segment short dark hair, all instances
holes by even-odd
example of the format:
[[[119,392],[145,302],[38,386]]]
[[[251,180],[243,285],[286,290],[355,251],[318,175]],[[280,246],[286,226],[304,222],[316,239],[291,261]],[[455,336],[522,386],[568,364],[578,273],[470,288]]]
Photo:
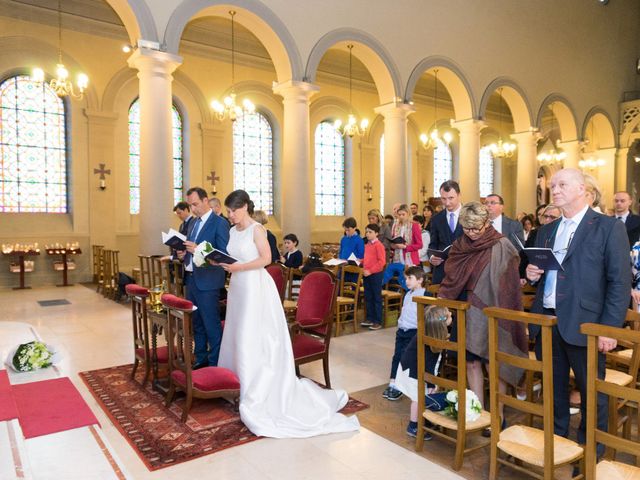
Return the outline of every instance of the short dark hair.
[[[393,215],[389,214],[388,214],[384,216],[385,220],[392,221],[392,223],[394,219]]]
[[[417,203],[413,202],[409,205],[412,206],[419,207]]]
[[[288,240],[292,242],[297,246],[299,243],[299,241],[296,235],[292,233],[289,233],[283,237],[283,241],[286,240]]]
[[[453,189],[458,195],[460,192],[460,188],[459,183],[453,180],[448,180],[444,182],[443,182],[440,187],[439,191],[443,190],[447,192],[451,191]]]
[[[377,234],[380,230],[380,226],[377,224],[370,223],[372,224],[368,224],[365,228],[374,232]]]
[[[203,200],[208,198],[208,194],[207,193],[203,188],[199,187],[193,187],[189,189],[188,188],[186,195],[187,196],[189,196],[194,193],[198,193],[197,194],[200,200]]]
[[[504,205],[504,200],[499,194],[493,193],[491,193],[484,198],[493,197],[494,197],[498,198],[499,202],[500,205]]]
[[[175,213],[178,209],[182,210],[185,210],[189,211],[190,209],[190,208],[187,202],[181,201],[174,206],[173,210]]]
[[[404,273],[405,276],[413,276],[417,279],[423,282],[424,282],[425,277],[425,273],[422,267],[416,266],[412,266],[407,269]]]
[[[342,226],[344,228],[355,228],[357,227],[357,223],[355,218],[351,217],[348,217],[343,221]]]
[[[423,208],[423,213],[424,211],[425,210],[429,210],[433,215],[434,211],[434,210],[432,206],[427,204]]]
[[[416,214],[416,215],[413,216],[413,221],[418,223],[421,225],[423,224],[425,220],[424,216]]]

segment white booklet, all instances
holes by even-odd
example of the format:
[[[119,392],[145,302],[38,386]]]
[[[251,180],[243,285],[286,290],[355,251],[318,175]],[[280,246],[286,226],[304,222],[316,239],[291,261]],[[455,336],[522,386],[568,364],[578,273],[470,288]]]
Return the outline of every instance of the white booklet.
[[[167,233],[162,232],[162,240],[164,244],[176,250],[180,250],[181,251],[186,250],[184,243],[187,239],[186,236],[175,230],[171,228]]]

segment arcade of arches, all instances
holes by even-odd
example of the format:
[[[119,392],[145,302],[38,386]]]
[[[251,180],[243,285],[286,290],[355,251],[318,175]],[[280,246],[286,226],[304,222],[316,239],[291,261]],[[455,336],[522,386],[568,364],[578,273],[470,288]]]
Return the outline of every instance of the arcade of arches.
[[[239,99],[250,98],[257,108],[257,117],[237,123],[217,119],[209,103],[230,93],[231,81],[229,4],[212,0],[154,1],[148,0],[62,0],[62,58],[72,74],[82,71],[90,77],[89,87],[83,100],[64,99],[58,134],[64,140],[56,158],[62,159],[62,213],[29,212],[26,185],[4,183],[1,198],[0,243],[77,242],[88,251],[90,244],[102,244],[120,250],[122,271],[135,266],[138,253],[161,253],[160,231],[176,225],[172,209],[178,191],[200,185],[222,198],[235,188],[246,188],[264,199],[264,209],[272,213],[268,226],[278,237],[294,231],[304,243],[338,240],[344,215],[364,221],[369,208],[388,210],[396,201],[421,203],[434,195],[434,181],[447,175],[460,181],[464,200],[476,199],[488,188],[504,196],[509,215],[535,209],[538,174],[547,178],[558,165],[543,165],[536,156],[550,149],[565,152],[564,166],[577,166],[581,158],[599,157],[603,164],[588,170],[602,186],[605,207],[610,207],[615,190],[629,190],[637,198],[640,150],[640,76],[635,70],[640,51],[640,4],[634,0],[618,0],[602,6],[597,0],[518,2],[447,2],[412,0],[373,9],[364,1],[291,2],[284,0],[238,0],[235,4],[235,90]],[[40,65],[48,76],[54,76],[58,45],[58,16],[55,2],[48,0],[0,0],[0,94],[11,96],[8,85]],[[345,118],[352,108],[356,116],[369,118],[370,126],[363,137],[332,139],[319,133],[323,123]],[[453,137],[445,156],[423,147],[418,137],[436,127]],[[512,158],[493,158],[481,149],[501,139],[517,146]],[[32,284],[53,284],[58,278],[44,267],[33,275]],[[88,255],[78,261],[77,281],[91,278]],[[353,45],[353,102],[349,105],[349,45]],[[15,210],[9,200],[22,187],[25,207]],[[10,149],[6,134],[10,117],[2,116],[2,148]],[[36,176],[53,176],[46,162],[31,171]],[[103,190],[94,169],[107,168]],[[7,272],[0,275],[0,285],[9,286],[13,280]],[[319,208],[319,202],[330,201],[340,208]],[[131,53],[122,53],[123,44],[138,45]]]

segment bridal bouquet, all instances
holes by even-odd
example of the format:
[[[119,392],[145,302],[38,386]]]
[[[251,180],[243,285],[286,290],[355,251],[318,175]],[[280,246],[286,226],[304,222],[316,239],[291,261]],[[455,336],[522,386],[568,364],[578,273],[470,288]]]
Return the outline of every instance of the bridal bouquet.
[[[21,345],[17,348],[12,360],[12,366],[19,372],[26,372],[48,367],[52,364],[53,354],[44,343],[37,341],[33,341]]]
[[[201,242],[203,243],[198,244],[194,252],[193,257],[193,261],[196,267],[202,267],[208,265],[207,261],[205,257],[213,251],[213,247],[210,242],[206,241]]]
[[[466,422],[472,422],[476,420],[480,417],[482,408],[479,400],[475,393],[468,389],[465,391],[466,399]],[[452,390],[447,393],[446,398],[447,405],[444,410],[445,414],[457,420],[458,412],[458,390]]]

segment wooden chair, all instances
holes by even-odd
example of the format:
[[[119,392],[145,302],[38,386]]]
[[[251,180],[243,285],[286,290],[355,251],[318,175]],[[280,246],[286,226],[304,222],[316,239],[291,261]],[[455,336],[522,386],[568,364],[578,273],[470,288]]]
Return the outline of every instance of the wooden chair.
[[[299,283],[304,275],[304,274],[299,268],[288,268],[287,277],[287,286],[286,297],[283,301],[283,307],[288,321],[294,321],[297,307],[297,300],[299,293],[299,286],[298,284],[294,290],[294,282]]]
[[[362,282],[362,268],[357,266],[347,265],[343,265],[341,268],[339,292],[336,301],[335,317],[336,327],[336,336],[340,336],[342,325],[345,323],[352,322],[354,334],[358,331],[357,316],[358,299]],[[352,274],[356,276],[356,282],[345,281],[346,274]],[[350,315],[353,319],[348,319]]]
[[[268,264],[265,268],[270,275],[273,279],[279,294],[282,303],[284,301],[285,293],[288,277],[288,272],[286,268],[279,262]]]
[[[130,284],[124,287],[131,300],[133,330],[134,350],[134,363],[131,375],[133,380],[139,364],[142,363],[145,369],[145,374],[141,385],[144,387],[150,375],[152,366],[152,359],[146,301],[149,295],[149,289],[135,284]],[[156,362],[162,364],[167,364],[168,360],[168,352],[167,345],[156,349]]]
[[[466,312],[470,306],[467,302],[457,301],[424,296],[412,298],[417,305],[418,334],[417,338],[418,374],[418,392],[424,392],[426,383],[430,383],[437,386],[439,390],[456,390],[460,392],[466,392],[467,381],[466,360]],[[418,412],[423,412],[422,416],[435,426],[425,427],[422,421],[418,421],[418,428],[415,447],[416,451],[422,451],[425,430],[438,437],[455,444],[456,448],[452,469],[459,470],[463,466],[464,454],[488,446],[490,442],[484,441],[467,448],[467,435],[475,432],[479,433],[490,425],[490,414],[483,410],[479,418],[472,422],[466,422],[466,395],[459,394],[459,412],[457,420],[447,416],[442,412],[434,412],[430,410],[425,410],[425,395],[418,393]],[[437,339],[429,336],[425,333],[425,307],[433,305],[446,307],[455,312],[458,336],[457,342]],[[434,347],[444,351],[448,350],[457,352],[458,368],[455,380],[448,379],[425,372],[425,351],[426,347]],[[451,431],[453,435],[446,433]]]
[[[484,312],[488,318],[489,338],[490,402],[492,407],[491,418],[491,441],[489,478],[493,480],[497,478],[499,465],[504,465],[536,478],[547,480],[554,478],[554,472],[559,467],[583,459],[584,449],[575,442],[554,434],[553,376],[552,357],[552,328],[557,322],[556,317],[498,308],[485,308]],[[498,341],[499,321],[507,321],[539,325],[541,329],[542,351],[542,361],[530,358],[523,358],[500,351]],[[521,400],[499,392],[499,370],[502,363],[542,373],[542,389],[543,403],[539,404],[528,400]],[[517,410],[541,416],[543,423],[543,430],[525,425],[513,425],[500,432],[501,420],[499,414],[499,403]],[[531,466],[544,470],[541,476]],[[505,453],[507,458],[500,458],[499,451]],[[574,478],[583,478],[581,474]]]
[[[226,368],[209,366],[196,370],[192,370],[192,346],[193,342],[191,313],[194,305],[187,300],[179,298],[170,294],[163,294],[162,299],[163,306],[167,309],[169,372],[170,386],[165,399],[165,406],[170,405],[177,389],[186,392],[186,397],[181,420],[185,423],[194,397],[206,399],[217,398],[223,398],[237,406],[240,393],[240,383],[236,374]]]
[[[173,295],[184,298],[186,294],[185,290],[184,277],[184,266],[182,261],[175,259],[169,263],[172,269],[172,275],[170,276],[169,291]]]
[[[92,245],[92,264],[93,282],[98,284],[100,270],[101,250],[105,247],[102,245]]]
[[[382,291],[383,309],[383,323],[385,327],[393,326],[389,322],[389,314],[393,308],[398,310],[398,316],[402,308],[402,304],[404,295],[404,291],[400,285],[388,283]]]
[[[96,292],[99,293],[105,294],[104,290],[105,286],[105,249],[101,247],[98,253],[97,272],[96,282],[97,282]]]
[[[147,288],[151,288],[155,285],[152,282],[152,257],[144,255],[138,255],[140,263],[140,285],[141,285]]]
[[[640,345],[640,331],[616,328],[597,324],[583,324],[580,331],[587,336],[587,401],[586,442],[585,459],[587,480],[620,478],[629,479],[635,479],[640,478],[640,468],[618,462],[606,460],[596,463],[596,447],[599,442],[610,448],[635,456],[638,462],[640,454],[640,438],[635,441],[618,437],[615,432],[605,432],[597,429],[597,411],[595,407],[599,393],[607,395],[610,403],[617,403],[619,399],[640,404],[640,391],[634,385],[626,386],[617,385],[597,378],[598,360],[597,340],[599,336],[610,337],[634,346],[636,350]]]
[[[301,284],[296,313],[295,322],[290,329],[296,373],[300,376],[299,365],[322,359],[326,387],[331,388],[329,369],[329,348],[332,331],[337,282],[335,275],[327,269],[316,269],[305,275]]]
[[[102,249],[102,255],[104,263],[103,273],[101,283],[99,283],[102,293],[105,298],[111,298],[112,292],[112,280],[113,276],[112,269],[113,265],[112,260],[112,255],[113,251],[109,249]]]
[[[170,277],[168,267],[168,263],[161,261],[162,256],[158,255],[151,255],[151,278],[152,286],[160,285],[164,285],[168,287],[170,281]]]

